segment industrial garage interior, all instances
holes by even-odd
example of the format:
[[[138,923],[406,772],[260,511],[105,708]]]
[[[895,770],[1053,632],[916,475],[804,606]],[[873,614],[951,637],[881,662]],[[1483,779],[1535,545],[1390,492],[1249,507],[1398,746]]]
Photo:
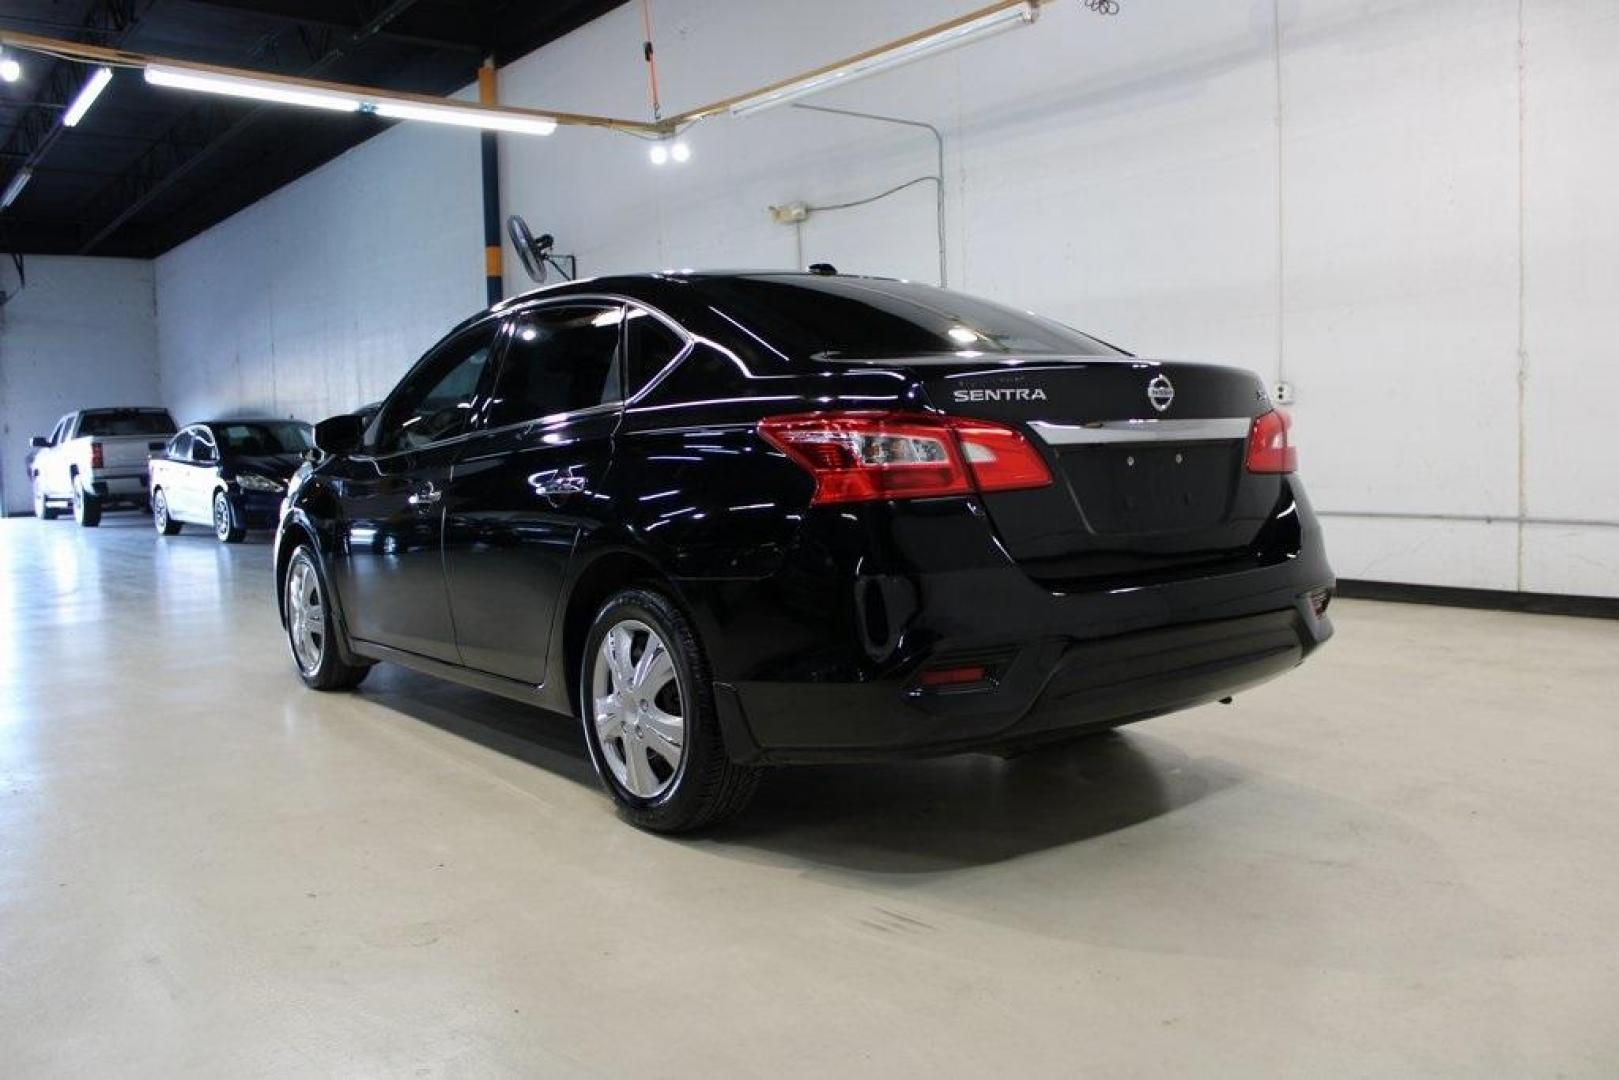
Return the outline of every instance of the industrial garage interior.
[[[1613,1076],[1619,1068],[1619,963],[1610,917],[1619,880],[1619,304],[1619,5],[1588,0],[529,0],[4,0],[0,30],[0,1074],[40,1076]],[[607,473],[511,466],[524,506],[470,507],[471,449],[413,488],[397,538],[354,509],[445,444],[482,445],[534,320],[590,304],[615,345],[602,403],[526,420],[517,437],[566,450],[597,422]],[[446,442],[389,440],[419,358],[448,355],[461,326],[497,326]],[[865,304],[961,321],[948,357],[837,351]],[[1297,550],[1170,551],[1175,529],[1240,523],[1249,492]],[[957,489],[835,488],[842,477],[949,460]],[[550,633],[512,675],[468,644],[477,624]],[[987,430],[1034,470],[996,488],[974,438]],[[681,723],[677,760],[631,746],[666,713]],[[436,603],[455,637],[445,654],[408,644]],[[1056,557],[1051,497],[1094,546]],[[252,473],[235,440],[272,437],[282,472]],[[623,626],[645,636],[626,684],[611,649]],[[658,808],[719,791],[730,801],[672,823]],[[1224,488],[1173,471],[1219,452]],[[818,297],[786,313],[715,296]],[[788,418],[713,419],[746,398]],[[477,611],[456,591],[474,563],[487,575]],[[1136,376],[1127,413],[1092,404]],[[664,644],[668,684],[635,696]],[[1025,328],[1015,347],[962,313]],[[651,325],[674,343],[646,373]],[[745,494],[718,520],[703,491]],[[182,506],[178,467],[210,486]],[[686,448],[625,457],[653,436]],[[814,324],[826,347],[781,344]]]

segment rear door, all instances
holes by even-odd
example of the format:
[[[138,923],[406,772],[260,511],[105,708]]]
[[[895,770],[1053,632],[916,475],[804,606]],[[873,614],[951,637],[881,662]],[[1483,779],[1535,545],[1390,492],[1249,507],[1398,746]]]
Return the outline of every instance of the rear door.
[[[368,432],[366,452],[338,459],[325,471],[339,497],[340,550],[333,564],[334,582],[353,636],[441,660],[459,662],[445,581],[442,542],[444,499],[454,461],[485,404],[493,375],[501,325],[489,319],[442,342],[418,363],[388,398]]]
[[[623,334],[626,306],[619,302],[570,300],[534,308],[511,317],[508,342],[481,431],[470,439],[457,463],[446,498],[445,559],[459,650],[466,665],[536,685],[543,683],[558,594],[579,533],[593,526],[601,513],[598,496],[611,460],[612,437],[621,417],[624,393]]]

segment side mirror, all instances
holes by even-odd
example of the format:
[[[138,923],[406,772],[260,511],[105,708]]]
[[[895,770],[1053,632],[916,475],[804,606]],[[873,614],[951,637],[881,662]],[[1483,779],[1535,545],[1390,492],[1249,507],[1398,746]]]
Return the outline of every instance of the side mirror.
[[[362,447],[365,421],[357,415],[347,414],[323,420],[315,425],[313,435],[316,448],[327,455],[342,455],[356,452]]]
[[[41,436],[35,436],[30,438],[30,447],[38,449],[49,448],[51,444],[49,438]]]

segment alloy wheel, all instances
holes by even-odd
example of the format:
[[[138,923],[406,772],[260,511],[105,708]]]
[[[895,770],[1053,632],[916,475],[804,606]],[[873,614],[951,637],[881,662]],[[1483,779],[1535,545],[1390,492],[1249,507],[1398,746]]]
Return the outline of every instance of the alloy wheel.
[[[306,675],[312,675],[320,666],[324,654],[325,636],[325,615],[318,576],[313,567],[305,558],[294,559],[288,575],[286,590],[286,608],[289,637],[295,660]]]
[[[230,505],[222,492],[215,496],[213,507],[214,528],[217,538],[223,541],[228,539],[232,529]]]
[[[166,532],[168,524],[168,511],[165,494],[159,489],[152,497],[152,509],[155,528],[160,532]]]
[[[653,628],[638,620],[625,619],[612,626],[601,640],[593,668],[591,697],[593,728],[604,759],[615,780],[632,795],[651,800],[666,791],[677,777],[685,748],[686,728],[679,674],[666,643]]]

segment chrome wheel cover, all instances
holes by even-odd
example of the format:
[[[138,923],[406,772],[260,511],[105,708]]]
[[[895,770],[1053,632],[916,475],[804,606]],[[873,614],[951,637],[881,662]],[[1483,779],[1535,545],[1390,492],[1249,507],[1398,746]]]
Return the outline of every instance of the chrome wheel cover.
[[[213,506],[214,528],[217,538],[224,540],[229,534],[231,530],[231,518],[229,505],[223,493],[216,493]]]
[[[604,761],[616,781],[631,794],[647,800],[659,796],[671,786],[679,772],[685,745],[684,695],[670,650],[655,630],[639,620],[627,619],[615,623],[602,638],[593,666],[590,693],[592,728]]]
[[[324,606],[317,574],[307,558],[299,557],[294,559],[288,574],[286,589],[287,628],[294,658],[304,675],[312,675],[320,667],[326,639]]]
[[[152,508],[155,528],[161,532],[166,530],[168,519],[166,497],[160,488],[152,497]]]

